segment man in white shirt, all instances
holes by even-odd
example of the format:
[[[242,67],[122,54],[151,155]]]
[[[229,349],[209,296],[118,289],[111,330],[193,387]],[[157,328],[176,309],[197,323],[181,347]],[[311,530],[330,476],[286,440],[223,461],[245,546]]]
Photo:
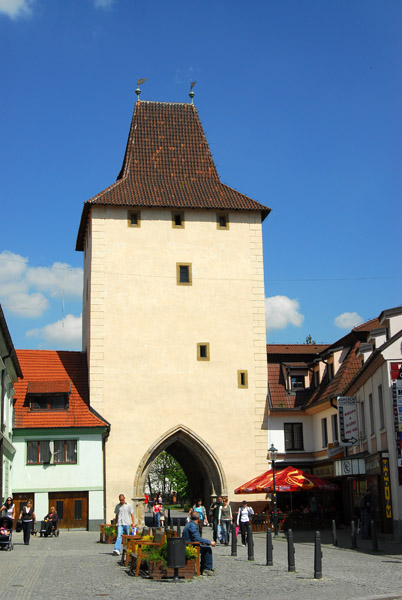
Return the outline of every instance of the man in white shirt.
[[[130,527],[135,525],[134,522],[134,514],[133,510],[132,505],[126,502],[124,494],[119,494],[119,502],[116,506],[114,511],[116,516],[117,537],[113,553],[115,555],[120,555],[120,552],[123,534],[130,535]]]

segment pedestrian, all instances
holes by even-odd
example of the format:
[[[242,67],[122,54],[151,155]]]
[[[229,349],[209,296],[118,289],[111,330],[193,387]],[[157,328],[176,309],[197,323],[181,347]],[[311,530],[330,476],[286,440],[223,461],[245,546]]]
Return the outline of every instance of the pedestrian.
[[[200,516],[199,523],[198,523],[200,535],[202,535],[202,528],[204,524],[208,527],[208,523],[207,516],[205,507],[202,503],[202,499],[198,499],[198,500],[190,510],[189,513],[190,519],[193,512],[197,512]]]
[[[360,511],[360,526],[362,539],[369,539],[370,537],[371,521],[374,515],[374,504],[372,488],[369,486],[366,493],[363,497],[359,507]]]
[[[162,503],[159,506],[160,521],[160,525],[163,529],[165,525],[166,511]]]
[[[4,515],[2,516],[7,516],[14,521],[15,519],[15,505],[11,496],[8,496],[6,500],[3,505],[0,509],[0,512]]]
[[[161,504],[156,500],[156,501],[153,507],[153,523],[155,527],[160,527],[161,525],[161,516],[160,512],[161,508]]]
[[[247,505],[247,501],[244,500],[241,507],[239,508],[237,518],[237,524],[240,528],[241,533],[242,545],[246,547],[246,535],[248,527],[250,522],[250,518],[254,513],[253,509]]]
[[[216,543],[217,539],[219,514],[219,509],[223,504],[222,500],[222,496],[220,494],[211,506],[210,509],[212,515],[213,537],[213,538]]]
[[[216,545],[216,541],[211,541],[200,536],[198,523],[200,518],[200,513],[195,511],[191,513],[190,522],[187,522],[183,530],[183,537],[188,542],[200,542],[200,567],[201,575],[208,576],[214,575],[213,568],[213,564],[212,547]]]
[[[222,541],[225,545],[229,544],[230,531],[233,521],[231,506],[228,502],[228,498],[226,496],[223,500],[223,505],[219,508],[218,523],[218,527],[221,526],[222,536]]]
[[[149,496],[146,492],[144,495],[144,502],[145,508],[145,512],[148,512],[149,504]]]
[[[116,516],[115,520],[117,529],[117,537],[114,548],[113,554],[118,556],[120,553],[122,541],[122,534],[129,535],[130,533],[130,527],[135,527],[134,518],[134,513],[132,505],[126,502],[124,494],[119,494],[119,502],[116,506],[114,512]]]
[[[33,508],[33,504],[31,499],[28,500],[26,504],[21,511],[19,517],[22,521],[23,534],[24,544],[29,545],[30,540],[30,536],[33,529],[33,525],[36,520],[36,517]]]

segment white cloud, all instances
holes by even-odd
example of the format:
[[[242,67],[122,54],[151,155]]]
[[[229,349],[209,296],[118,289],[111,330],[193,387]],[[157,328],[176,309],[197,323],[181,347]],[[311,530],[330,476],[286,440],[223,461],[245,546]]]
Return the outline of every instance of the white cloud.
[[[27,275],[27,281],[39,290],[46,292],[52,292],[58,288],[60,293],[64,292],[65,295],[74,296],[82,296],[83,274],[81,269],[73,268],[65,263],[56,262],[50,267],[43,267],[29,268]]]
[[[34,337],[43,339],[45,343],[51,346],[55,346],[59,349],[81,349],[82,331],[82,316],[76,317],[69,313],[64,319],[47,325],[42,328],[33,329],[26,332],[27,337]]]
[[[32,6],[36,0],[0,0],[0,12],[15,20],[20,17],[29,17],[32,13]]]
[[[94,6],[95,8],[110,9],[115,2],[115,0],[94,0]]]
[[[358,313],[354,312],[346,312],[341,314],[334,319],[334,324],[339,328],[348,330],[352,329],[363,322],[363,320]]]
[[[285,296],[278,295],[276,296],[266,298],[265,303],[266,307],[267,329],[270,330],[283,329],[290,325],[300,327],[304,320],[304,316],[299,312],[300,306],[299,302],[295,299],[291,299]]]
[[[0,255],[0,302],[13,313],[19,316],[30,317],[39,317],[49,306],[49,301],[51,297],[64,295],[70,297],[81,297],[83,275],[81,269],[73,268],[65,263],[55,263],[50,267],[29,267],[28,259],[17,254],[4,250]]]

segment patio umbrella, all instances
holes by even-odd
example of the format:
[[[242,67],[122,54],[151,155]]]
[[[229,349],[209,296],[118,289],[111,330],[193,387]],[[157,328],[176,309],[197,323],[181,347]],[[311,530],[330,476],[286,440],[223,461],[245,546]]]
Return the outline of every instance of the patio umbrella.
[[[275,470],[275,491],[273,488],[273,471],[271,469],[233,490],[235,494],[247,494],[262,493],[283,492],[310,491],[316,490],[333,491],[337,490],[338,486],[326,480],[314,475],[306,473],[299,469],[290,466],[282,470]]]

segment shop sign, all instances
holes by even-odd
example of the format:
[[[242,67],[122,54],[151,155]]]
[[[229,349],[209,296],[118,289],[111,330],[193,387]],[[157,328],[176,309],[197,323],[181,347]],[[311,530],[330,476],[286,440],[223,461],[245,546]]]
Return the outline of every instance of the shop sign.
[[[366,472],[372,471],[376,471],[378,473],[380,470],[380,456],[381,455],[377,454],[376,455],[368,457],[365,461],[366,467]]]
[[[344,476],[361,475],[366,474],[365,460],[361,458],[350,458],[348,459],[337,460],[334,462],[335,468],[335,476]]]
[[[389,466],[389,462],[388,458],[382,458],[382,474],[384,494],[385,506],[385,515],[387,519],[392,519],[392,504],[391,500],[390,479]]]
[[[356,397],[354,396],[337,397],[339,426],[340,436],[340,446],[352,446],[357,445],[359,441],[358,428],[357,405]]]
[[[335,473],[333,464],[328,465],[315,467],[312,470],[314,475],[316,475],[320,477],[334,477]]]
[[[390,362],[390,373],[392,385],[392,394],[394,418],[394,426],[396,446],[396,451],[398,459],[402,458],[402,362]],[[402,485],[402,467],[398,462],[398,473],[399,485]]]

